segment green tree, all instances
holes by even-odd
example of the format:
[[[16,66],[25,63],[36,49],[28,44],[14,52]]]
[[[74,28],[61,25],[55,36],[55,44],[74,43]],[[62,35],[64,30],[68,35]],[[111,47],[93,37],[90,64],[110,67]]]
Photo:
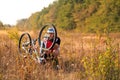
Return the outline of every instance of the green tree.
[[[73,4],[72,0],[68,0],[68,4],[66,1],[67,0],[63,1],[65,0],[61,1],[62,0],[58,1],[62,4],[59,4],[60,8],[59,6],[57,14],[56,24],[60,27],[66,30],[70,30],[75,28],[76,27],[73,19],[72,13],[73,9],[72,10]]]

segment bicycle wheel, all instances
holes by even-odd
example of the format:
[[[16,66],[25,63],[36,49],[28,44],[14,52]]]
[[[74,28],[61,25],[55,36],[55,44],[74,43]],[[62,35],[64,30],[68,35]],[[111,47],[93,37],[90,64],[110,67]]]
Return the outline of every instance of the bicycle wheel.
[[[29,33],[24,33],[20,36],[19,43],[19,47],[18,45],[19,51],[20,54],[30,53],[31,51],[31,47],[32,43],[31,36],[30,37]]]
[[[56,39],[57,35],[57,31],[54,25],[52,24],[47,24],[43,26],[40,31],[38,39],[39,46],[41,46],[41,41],[43,41],[44,36],[47,32],[48,28],[53,28],[54,30],[54,36],[51,46],[47,48],[45,48],[49,50],[52,49],[55,44]]]

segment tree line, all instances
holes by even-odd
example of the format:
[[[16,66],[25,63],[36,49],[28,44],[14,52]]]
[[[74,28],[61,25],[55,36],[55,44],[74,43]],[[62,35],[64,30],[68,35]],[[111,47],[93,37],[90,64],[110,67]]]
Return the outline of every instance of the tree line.
[[[16,26],[20,27],[19,28],[23,27],[29,29],[38,29],[43,25],[47,23],[52,23],[56,25],[58,27],[65,30],[75,30],[83,32],[105,32],[103,31],[108,30],[112,32],[119,32],[120,30],[120,1],[118,0],[84,0],[55,0],[54,2],[47,7],[46,7],[40,11],[34,13],[27,19],[22,19],[17,22]]]

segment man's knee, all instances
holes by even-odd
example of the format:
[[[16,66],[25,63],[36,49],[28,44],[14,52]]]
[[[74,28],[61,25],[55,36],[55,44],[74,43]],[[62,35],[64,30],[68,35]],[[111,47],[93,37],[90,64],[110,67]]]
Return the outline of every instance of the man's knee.
[[[58,50],[53,50],[53,54],[56,58],[58,56],[60,51]]]

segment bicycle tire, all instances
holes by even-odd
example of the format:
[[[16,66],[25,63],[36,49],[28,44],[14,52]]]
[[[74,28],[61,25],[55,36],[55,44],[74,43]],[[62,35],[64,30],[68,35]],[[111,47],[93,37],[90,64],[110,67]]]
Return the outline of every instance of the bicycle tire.
[[[21,54],[23,54],[22,49],[22,40],[24,37],[25,36],[28,38],[29,42],[29,46],[32,46],[32,41],[31,37],[29,33],[24,33],[20,36],[19,43],[18,47],[20,55]],[[30,47],[29,50],[31,49]],[[29,51],[28,50],[28,52],[29,52]]]
[[[43,26],[40,31],[39,33],[38,42],[40,47],[41,43],[41,37],[42,33],[46,27],[52,27],[54,29],[55,33],[54,34],[54,38],[52,44],[48,49],[47,47],[48,50],[52,49],[55,44],[56,39],[57,35],[57,31],[55,26],[52,24],[47,24]]]

